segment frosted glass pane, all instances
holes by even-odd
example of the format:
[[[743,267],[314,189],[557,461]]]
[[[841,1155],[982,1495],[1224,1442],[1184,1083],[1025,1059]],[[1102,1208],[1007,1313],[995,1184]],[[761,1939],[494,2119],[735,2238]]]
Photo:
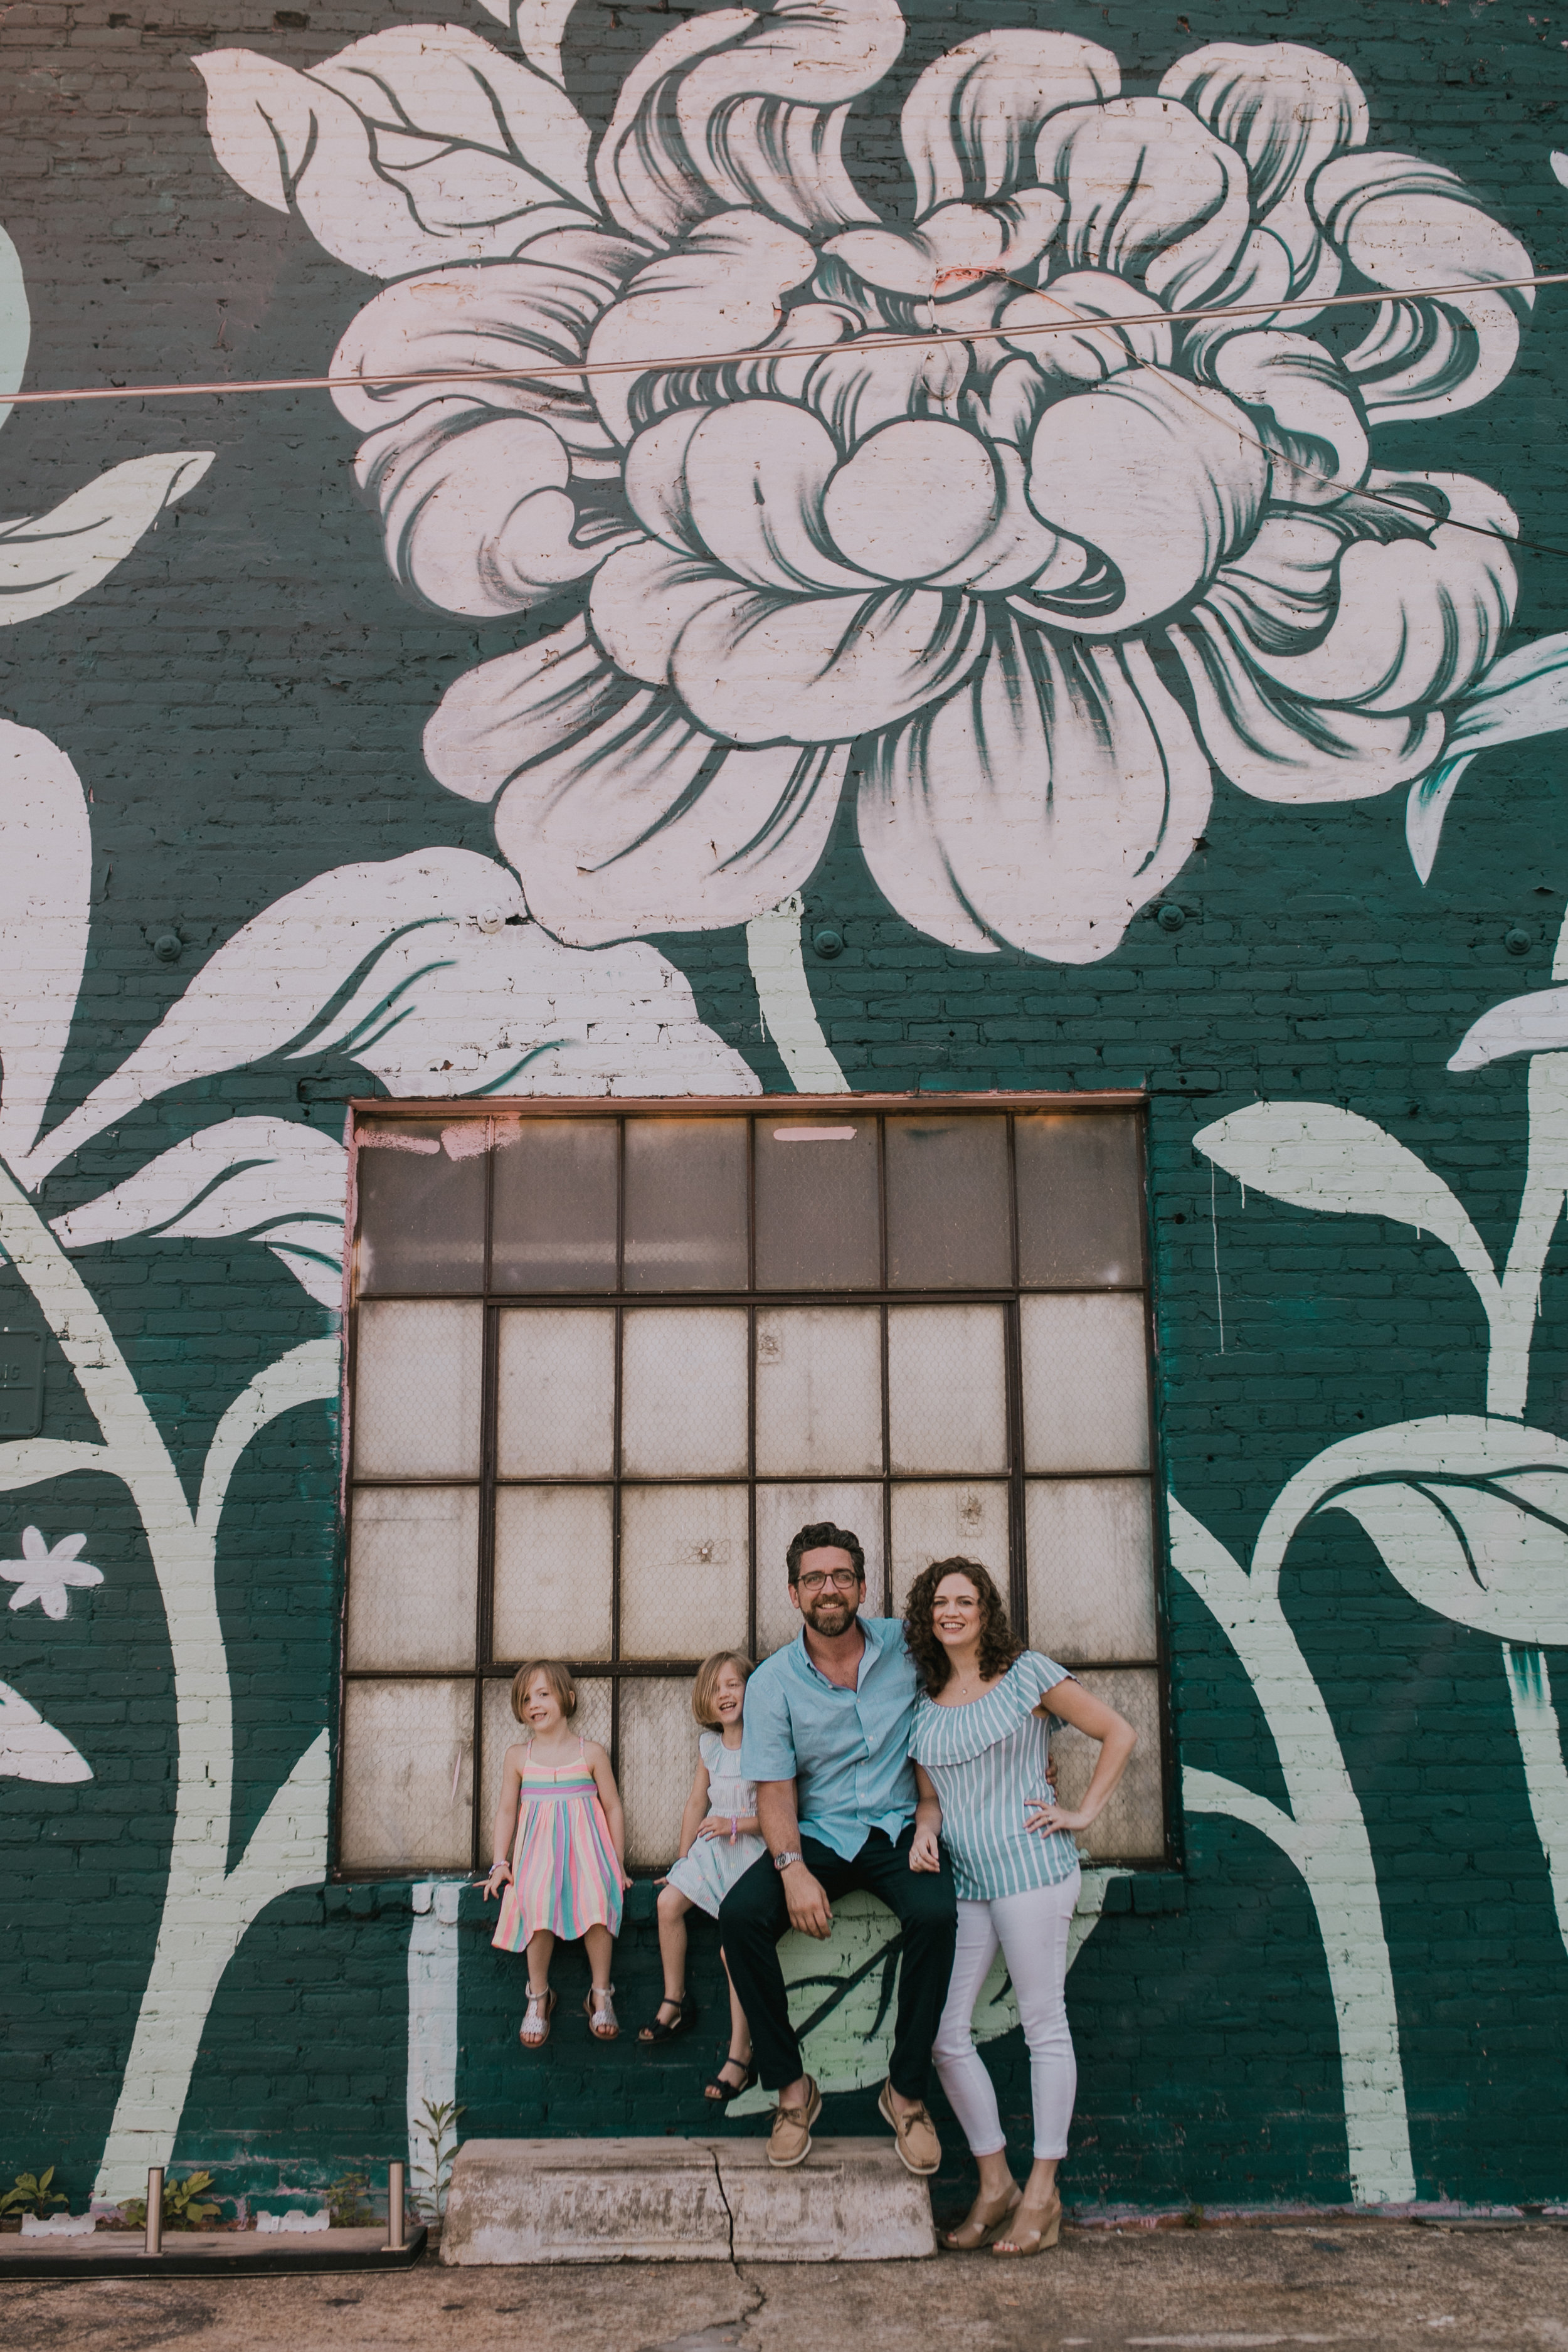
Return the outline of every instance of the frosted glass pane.
[[[820,1113],[782,1118],[775,1113],[754,1119],[756,1246],[756,1278],[759,1288],[811,1291],[880,1287],[879,1211],[876,1119],[872,1118],[848,1118]]]
[[[889,1437],[892,1471],[958,1474],[1005,1470],[1008,1462],[1004,1344],[1004,1310],[999,1305],[894,1307],[889,1316]]]
[[[504,1291],[613,1290],[616,1286],[619,1122],[615,1119],[533,1118],[496,1122],[491,1244],[491,1289]]]
[[[698,1763],[699,1729],[690,1712],[691,1683],[685,1678],[623,1677],[620,1685],[619,1786],[626,1816],[626,1858],[629,1865],[666,1865],[674,1859],[679,1846],[681,1818]]]
[[[805,1525],[827,1521],[858,1537],[865,1556],[867,1581],[866,1614],[884,1614],[882,1489],[879,1486],[863,1486],[820,1483],[760,1485],[756,1487],[757,1610],[757,1653],[760,1659],[795,1637],[802,1621],[790,1598],[786,1550],[795,1533]]]
[[[1004,1483],[894,1486],[891,1499],[893,1611],[902,1613],[913,1579],[936,1559],[961,1554],[987,1568],[1005,1599],[1009,1587],[1008,1489]]]
[[[1150,1661],[1157,1652],[1150,1485],[1142,1478],[1029,1481],[1026,1507],[1030,1639],[1032,1645],[1071,1665],[1081,1660]]]
[[[631,1291],[742,1289],[747,1284],[747,1122],[742,1118],[630,1118],[625,1125],[625,1286]]]
[[[526,1743],[528,1733],[510,1712],[510,1679],[497,1676],[483,1682],[481,1700],[483,1747],[479,1817],[479,1848],[481,1867],[487,1866],[495,1849],[491,1843],[505,1754],[510,1746]],[[612,1711],[610,1680],[577,1677],[578,1710],[572,1719],[573,1728],[606,1748],[611,1746]],[[488,1915],[493,1922],[498,1914],[492,1906]]]
[[[1142,1470],[1149,1466],[1147,1343],[1143,1301],[1140,1294],[1062,1294],[1026,1297],[1021,1303],[1026,1469],[1044,1471]]]
[[[478,1303],[388,1303],[363,1305],[358,1314],[353,1402],[353,1465],[360,1477],[463,1477],[479,1475],[483,1307]]]
[[[628,1309],[624,1317],[622,1472],[628,1476],[744,1475],[747,1468],[748,1322],[744,1308],[673,1307]]]
[[[1012,1278],[1011,1214],[1005,1117],[999,1115],[925,1116],[889,1118],[886,1123],[886,1179],[889,1283],[895,1287],[995,1288],[1010,1286]]]
[[[548,1655],[581,1660],[610,1657],[613,1558],[613,1496],[607,1486],[498,1486],[496,1496],[495,1557],[491,1654],[498,1662]]]
[[[1138,1733],[1138,1745],[1121,1780],[1103,1811],[1075,1841],[1088,1860],[1105,1862],[1146,1862],[1163,1859],[1165,1848],[1158,1675],[1155,1671],[1113,1670],[1082,1675],[1082,1686],[1124,1717]],[[1086,1790],[1100,1752],[1099,1744],[1058,1720],[1051,1732],[1051,1756],[1059,1801],[1069,1810],[1077,1807]]]
[[[475,1655],[479,1510],[478,1488],[385,1487],[360,1489],[353,1502],[344,1660],[350,1668],[406,1669],[472,1666]]]
[[[880,1316],[875,1307],[823,1307],[763,1308],[757,1316],[756,1402],[756,1462],[759,1475],[879,1474],[882,1465]]]
[[[500,1476],[589,1476],[613,1474],[616,1318],[614,1308],[507,1308],[500,1317],[497,1467]]]
[[[718,1648],[744,1648],[748,1622],[748,1497],[744,1486],[627,1486],[622,1492],[621,1613],[620,1654],[625,1659],[699,1658]]]
[[[469,1680],[349,1682],[344,1687],[342,1746],[342,1796],[340,1863],[346,1869],[468,1868],[470,1862],[472,1786],[473,1683]]]
[[[1091,1113],[1019,1114],[1015,1124],[1021,1284],[1025,1286],[1137,1286],[1143,1280],[1143,1199],[1138,1118],[1131,1114]]]
[[[360,1129],[356,1169],[358,1214],[357,1279],[360,1294],[478,1292],[483,1289],[488,1122],[480,1118],[441,1126],[434,1121],[374,1120]]]

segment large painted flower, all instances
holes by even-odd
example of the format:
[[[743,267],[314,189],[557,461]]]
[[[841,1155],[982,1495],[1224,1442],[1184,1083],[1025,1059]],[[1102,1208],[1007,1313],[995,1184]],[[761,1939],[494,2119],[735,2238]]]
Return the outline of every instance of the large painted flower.
[[[553,379],[351,385],[339,391],[397,580],[440,610],[486,618],[542,611],[544,631],[456,682],[426,730],[426,759],[443,784],[497,803],[496,835],[541,923],[574,945],[749,919],[810,877],[852,764],[861,845],[886,898],[922,931],[962,949],[1011,945],[1067,963],[1101,958],[1182,867],[1206,820],[1214,771],[1261,799],[1331,803],[1413,784],[1439,760],[1448,709],[1495,657],[1512,614],[1511,512],[1484,483],[1446,473],[1393,476],[1372,463],[1373,423],[1449,413],[1487,396],[1514,361],[1530,258],[1443,168],[1369,149],[1366,100],[1335,60],[1291,44],[1214,45],[1179,61],[1152,93],[1122,96],[1115,58],[1071,34],[1015,30],[975,35],[919,77],[901,114],[915,201],[904,221],[881,219],[847,175],[839,148],[847,107],[894,64],[904,33],[893,0],[805,1],[697,17],[662,37],[631,75],[596,152],[559,83],[559,48],[516,22],[526,64],[454,27],[377,34],[303,76],[237,50],[204,57],[217,154],[236,178],[358,267],[395,279],[356,319],[333,363],[346,376],[586,363]],[[1398,293],[1329,341],[1321,311],[1270,306],[1376,289]],[[1248,315],[1190,321],[1173,313],[1229,306]]]

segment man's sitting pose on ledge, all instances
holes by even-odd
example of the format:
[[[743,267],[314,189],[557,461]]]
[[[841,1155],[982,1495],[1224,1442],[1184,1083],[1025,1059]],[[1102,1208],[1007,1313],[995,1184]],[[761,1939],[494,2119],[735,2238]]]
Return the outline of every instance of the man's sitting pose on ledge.
[[[719,1912],[722,1945],[736,1991],[749,2021],[762,2083],[778,2097],[767,2155],[778,2168],[804,2163],[822,2099],[816,2084],[803,2070],[775,1944],[787,1926],[826,1939],[836,1897],[864,1887],[888,1906],[903,1927],[900,1990],[889,2077],[879,2100],[906,2168],[924,2177],[938,2170],[941,2146],[924,2104],[935,2033],[946,1998],[954,1949],[956,1913],[952,1869],[944,1853],[940,1872],[910,1869],[918,1794],[908,1747],[918,1679],[899,1619],[860,1617],[865,1596],[864,1554],[857,1536],[826,1522],[798,1531],[786,1554],[791,1595],[804,1621],[799,1638],[759,1666],[747,1685],[741,1769],[758,1788],[758,1822],[769,1852],[734,1884]]]

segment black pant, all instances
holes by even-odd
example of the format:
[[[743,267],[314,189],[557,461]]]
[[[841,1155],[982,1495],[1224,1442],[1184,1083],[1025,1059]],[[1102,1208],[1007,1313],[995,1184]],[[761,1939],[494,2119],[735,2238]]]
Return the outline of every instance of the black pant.
[[[910,1872],[908,1857],[913,1833],[912,1823],[894,1844],[880,1829],[872,1831],[859,1854],[849,1862],[807,1834],[799,1841],[805,1863],[834,1902],[853,1889],[869,1890],[892,1910],[903,1928],[899,1997],[889,2077],[900,2096],[925,2099],[932,2047],[948,1989],[955,1946],[956,1906],[951,1865],[944,1851],[940,1874]],[[735,1882],[718,1915],[722,1945],[733,1985],[748,2020],[763,2085],[774,2092],[794,2084],[803,2073],[799,2042],[789,2020],[786,1993],[775,1945],[790,1923],[783,1881],[766,1854]]]

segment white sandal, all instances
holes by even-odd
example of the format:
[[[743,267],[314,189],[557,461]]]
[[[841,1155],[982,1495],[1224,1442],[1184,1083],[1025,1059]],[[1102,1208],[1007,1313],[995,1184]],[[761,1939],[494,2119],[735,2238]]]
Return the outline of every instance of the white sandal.
[[[534,2050],[542,2047],[550,2038],[552,2015],[556,2002],[556,1994],[548,1989],[542,1992],[531,1992],[528,1997],[524,2019],[520,2027],[519,2041],[525,2049]]]
[[[594,2037],[603,2042],[611,2042],[618,2038],[620,2029],[615,2014],[612,1998],[615,1989],[613,1985],[604,1988],[594,1987],[584,2001],[583,2007]]]

